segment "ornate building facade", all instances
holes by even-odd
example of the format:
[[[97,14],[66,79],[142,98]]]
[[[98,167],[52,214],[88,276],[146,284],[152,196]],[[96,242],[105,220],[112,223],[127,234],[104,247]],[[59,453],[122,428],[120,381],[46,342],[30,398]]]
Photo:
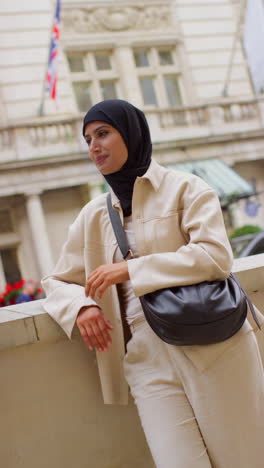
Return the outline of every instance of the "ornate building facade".
[[[103,181],[87,158],[87,150],[81,135],[81,123],[84,112],[97,101],[116,97],[128,100],[145,111],[151,128],[155,159],[165,165],[176,165],[209,178],[218,187],[224,206],[231,196],[250,195],[249,182],[254,185],[259,195],[238,201],[229,206],[234,225],[257,224],[264,228],[263,192],[264,188],[264,149],[263,138],[264,100],[254,95],[246,61],[238,34],[241,11],[237,3],[229,0],[126,0],[62,1],[62,24],[59,61],[58,99],[56,104],[47,97],[40,113],[54,5],[54,1],[26,0],[23,5],[17,0],[11,4],[0,2],[0,249],[0,289],[8,282],[16,280],[21,276],[38,279],[49,272],[57,259],[69,225],[85,202],[102,191]],[[218,160],[237,171],[244,178],[237,180],[232,172],[226,174]]]

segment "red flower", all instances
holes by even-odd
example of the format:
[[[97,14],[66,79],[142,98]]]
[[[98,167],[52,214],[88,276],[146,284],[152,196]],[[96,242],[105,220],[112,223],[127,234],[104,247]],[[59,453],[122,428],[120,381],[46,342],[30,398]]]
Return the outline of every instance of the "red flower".
[[[13,289],[13,286],[9,283],[7,283],[6,286],[5,291],[6,293],[10,293]]]
[[[5,288],[4,292],[0,293],[0,307],[2,307],[8,304],[15,304],[18,296],[19,296],[19,294],[23,292],[23,285],[28,282],[26,280],[22,278],[21,280],[16,282],[12,284],[8,283]],[[34,282],[33,280],[29,280],[35,287],[34,293],[31,297],[32,301],[33,300],[37,299],[37,295],[42,293],[43,289],[39,286],[41,286],[40,282]]]

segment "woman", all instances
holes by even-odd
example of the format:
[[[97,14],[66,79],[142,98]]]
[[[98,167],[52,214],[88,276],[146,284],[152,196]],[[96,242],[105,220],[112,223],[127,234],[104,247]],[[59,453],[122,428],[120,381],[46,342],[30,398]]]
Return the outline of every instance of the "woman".
[[[264,438],[264,422],[263,399],[264,394],[263,371],[254,331],[247,320],[236,335],[222,343],[206,346],[171,346],[160,340],[146,323],[138,296],[163,287],[192,284],[207,280],[224,279],[229,275],[232,264],[232,254],[225,230],[218,198],[214,192],[204,181],[193,175],[165,169],[151,159],[151,143],[149,130],[144,114],[138,109],[123,100],[108,100],[93,106],[84,117],[83,134],[89,148],[89,155],[110,186],[113,206],[119,211],[130,246],[136,255],[126,261],[122,259],[109,218],[106,205],[106,193],[86,204],[70,229],[68,238],[53,274],[42,281],[48,297],[44,307],[63,328],[70,338],[75,321],[82,337],[89,349],[96,349],[104,399],[106,403],[127,403],[127,381],[131,389],[154,460],[158,468],[259,468],[263,466],[262,445]],[[125,348],[122,323],[124,316],[130,327],[132,337]]]

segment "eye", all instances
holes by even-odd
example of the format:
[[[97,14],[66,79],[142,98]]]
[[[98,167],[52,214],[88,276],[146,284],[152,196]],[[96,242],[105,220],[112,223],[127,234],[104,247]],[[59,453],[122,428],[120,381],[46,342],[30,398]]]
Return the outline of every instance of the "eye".
[[[109,132],[106,130],[100,130],[99,133],[99,137],[103,137],[107,135]]]
[[[90,145],[91,141],[91,139],[86,139],[86,142],[88,146]]]

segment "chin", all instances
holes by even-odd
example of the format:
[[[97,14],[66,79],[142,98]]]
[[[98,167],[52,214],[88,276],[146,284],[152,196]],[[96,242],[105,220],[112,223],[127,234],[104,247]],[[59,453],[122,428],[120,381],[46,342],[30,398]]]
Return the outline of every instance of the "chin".
[[[122,167],[122,166],[120,167],[114,168],[110,167],[112,168],[101,168],[100,171],[102,175],[108,175],[113,174],[119,171]]]
[[[113,173],[113,171],[109,169],[101,169],[100,171],[102,175],[108,175],[112,173]]]

